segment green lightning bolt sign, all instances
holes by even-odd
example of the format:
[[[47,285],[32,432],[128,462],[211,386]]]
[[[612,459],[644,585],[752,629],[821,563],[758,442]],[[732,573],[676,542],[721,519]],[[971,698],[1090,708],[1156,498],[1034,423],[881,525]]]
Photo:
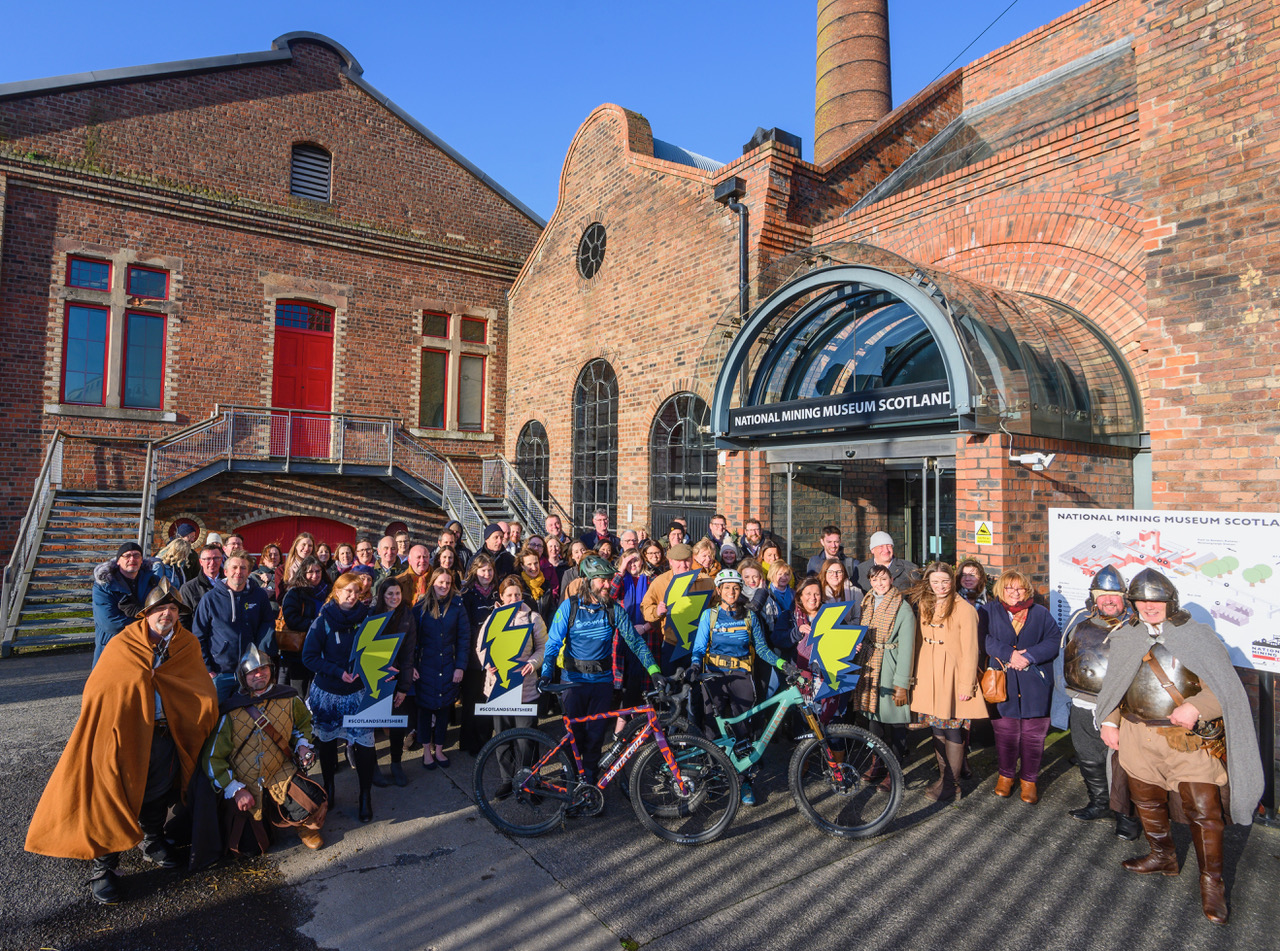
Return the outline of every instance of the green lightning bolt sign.
[[[821,686],[814,699],[821,699],[850,691],[856,686],[861,668],[853,661],[859,646],[866,633],[866,627],[844,625],[840,622],[854,606],[854,602],[838,602],[824,605],[814,619],[811,632],[807,638],[810,660],[820,668]]]
[[[676,645],[664,644],[664,660],[673,661],[689,656],[701,615],[706,608],[714,592],[709,589],[705,591],[690,591],[691,587],[699,577],[700,571],[694,570],[674,575],[666,592],[665,600],[668,610],[668,621],[677,636]]]
[[[523,686],[522,662],[518,659],[525,654],[532,632],[531,617],[522,624],[515,621],[521,604],[497,606],[484,628],[481,643],[484,654],[482,661],[485,667],[496,671],[496,681],[487,702],[475,705],[477,715],[499,715],[524,716],[536,714],[537,704],[522,704]]]
[[[393,715],[393,694],[398,672],[393,664],[404,637],[402,633],[385,631],[390,614],[381,614],[367,618],[361,625],[352,648],[350,669],[365,685],[358,713],[345,715],[343,719],[343,727],[362,729],[407,726],[407,717]]]

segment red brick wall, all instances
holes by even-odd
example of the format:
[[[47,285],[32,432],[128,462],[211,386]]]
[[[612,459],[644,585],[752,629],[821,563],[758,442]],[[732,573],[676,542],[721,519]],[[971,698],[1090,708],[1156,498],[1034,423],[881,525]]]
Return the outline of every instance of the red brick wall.
[[[1147,409],[1152,431],[1153,497],[1157,506],[1273,510],[1280,506],[1280,378],[1275,367],[1280,348],[1277,300],[1280,295],[1280,248],[1273,237],[1280,213],[1280,97],[1274,48],[1280,37],[1272,2],[1239,2],[1224,4],[1152,2],[1150,26],[1136,42],[1143,155],[1141,168],[1147,235],[1147,338],[1144,345],[1152,385]]]

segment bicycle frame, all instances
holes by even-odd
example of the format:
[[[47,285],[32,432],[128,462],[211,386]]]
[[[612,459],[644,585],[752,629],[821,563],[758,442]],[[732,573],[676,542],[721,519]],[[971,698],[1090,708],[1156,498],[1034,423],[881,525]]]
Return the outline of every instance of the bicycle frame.
[[[567,743],[571,748],[579,776],[584,775],[584,764],[571,725],[603,719],[644,715],[648,721],[594,785],[603,791],[613,779],[650,737],[654,738],[668,767],[671,771],[681,795],[688,795],[688,790],[685,781],[680,775],[678,764],[661,727],[654,707],[648,705],[601,713],[577,718],[562,717],[566,734],[532,767],[529,777],[520,784],[520,790],[568,803],[572,802],[572,792],[569,788],[539,780],[538,789],[529,789],[529,783],[538,778],[541,770]]]
[[[798,686],[793,685],[737,716],[730,718],[713,717],[721,736],[711,739],[726,755],[738,772],[745,772],[762,758],[767,747],[789,709],[794,706],[800,706],[810,729],[823,742],[830,765],[836,765],[827,747],[821,725],[808,699]],[[745,758],[739,757],[735,751],[736,743],[729,729],[732,725],[743,721],[772,706],[778,706],[759,739],[751,748],[751,755]]]

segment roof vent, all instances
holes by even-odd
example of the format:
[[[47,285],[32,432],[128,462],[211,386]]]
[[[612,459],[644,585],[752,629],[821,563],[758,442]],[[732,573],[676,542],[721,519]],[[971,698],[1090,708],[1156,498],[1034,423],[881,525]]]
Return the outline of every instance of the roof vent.
[[[295,144],[292,151],[290,195],[323,202],[330,202],[331,156],[327,151],[315,145],[309,144]]]

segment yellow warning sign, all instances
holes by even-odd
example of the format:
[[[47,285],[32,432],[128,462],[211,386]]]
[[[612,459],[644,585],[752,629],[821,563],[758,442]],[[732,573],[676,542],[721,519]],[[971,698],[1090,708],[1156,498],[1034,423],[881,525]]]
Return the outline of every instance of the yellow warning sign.
[[[984,520],[975,521],[975,539],[977,545],[993,545],[993,532],[991,522]]]

